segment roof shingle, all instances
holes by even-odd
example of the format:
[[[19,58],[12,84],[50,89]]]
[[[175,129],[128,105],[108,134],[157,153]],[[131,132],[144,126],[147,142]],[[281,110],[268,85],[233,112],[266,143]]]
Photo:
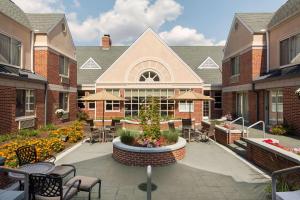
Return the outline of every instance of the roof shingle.
[[[273,16],[273,13],[236,13],[236,16],[250,28],[254,33],[258,33],[265,32],[265,31],[267,28],[268,24]]]
[[[35,32],[43,33],[47,33],[65,17],[65,15],[64,14],[58,13],[38,14],[36,14],[28,13],[26,14]]]

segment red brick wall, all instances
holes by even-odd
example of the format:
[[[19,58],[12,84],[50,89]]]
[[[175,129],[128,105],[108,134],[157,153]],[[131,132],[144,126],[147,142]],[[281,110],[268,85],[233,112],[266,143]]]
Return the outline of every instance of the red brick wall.
[[[223,92],[222,95],[223,114],[223,115],[230,114],[235,115],[236,113],[236,93],[234,92]]]
[[[17,124],[15,121],[15,117],[16,97],[16,89],[13,87],[0,86],[0,133],[1,134],[9,133],[17,130]]]
[[[252,80],[253,80],[262,75],[266,71],[267,59],[267,55],[266,57],[267,50],[265,49],[253,49],[252,52]]]
[[[283,113],[284,119],[288,124],[293,126],[296,129],[295,134],[300,135],[300,101],[299,97],[295,94],[295,91],[300,87],[289,87],[287,88],[283,88],[283,98],[284,96],[283,103]]]
[[[35,90],[36,92],[36,123],[37,128],[39,128],[45,125],[45,91],[43,90]]]
[[[176,150],[168,152],[154,153],[149,153],[131,152],[119,149],[115,147],[113,147],[113,158],[119,162],[126,165],[133,166],[142,166],[142,167],[150,165],[153,166],[163,166],[171,164],[183,159],[185,155],[185,148],[183,148]]]

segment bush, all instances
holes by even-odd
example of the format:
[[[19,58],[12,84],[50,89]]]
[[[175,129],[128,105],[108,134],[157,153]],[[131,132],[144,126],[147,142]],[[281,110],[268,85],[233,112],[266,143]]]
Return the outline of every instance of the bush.
[[[162,134],[163,137],[167,140],[168,144],[171,144],[179,142],[178,141],[179,135],[180,134],[176,132],[164,131]]]
[[[120,139],[122,143],[129,145],[133,144],[134,140],[135,140],[136,134],[135,134],[132,132],[128,130],[123,130],[119,132],[120,136]]]
[[[19,135],[23,136],[24,137],[36,137],[39,133],[39,131],[38,130],[28,129],[23,129],[19,131]]]
[[[287,133],[287,129],[282,125],[274,125],[271,129],[270,127],[270,132],[275,135],[283,135]]]
[[[39,129],[39,131],[51,131],[57,129],[57,127],[53,124],[47,124],[47,125],[42,127],[42,128]]]
[[[77,119],[80,121],[85,121],[89,119],[89,115],[87,113],[83,111],[79,111],[77,114]]]

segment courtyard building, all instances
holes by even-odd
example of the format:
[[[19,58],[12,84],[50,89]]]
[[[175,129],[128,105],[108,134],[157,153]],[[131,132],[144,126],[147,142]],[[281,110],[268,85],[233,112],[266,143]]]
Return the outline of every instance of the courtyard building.
[[[114,101],[106,101],[104,107],[105,116],[107,120],[114,118],[120,118],[133,119],[137,118],[143,105],[147,104],[149,97],[155,97],[159,98],[161,117],[168,119],[174,119],[189,118],[191,112],[191,117],[198,123],[205,118],[218,118],[222,115],[221,68],[221,62],[223,55],[223,46],[168,46],[154,31],[149,28],[130,46],[112,46],[112,39],[109,34],[102,37],[102,46],[77,46],[77,52],[78,95],[79,99],[90,94],[104,90],[126,99],[124,102]],[[103,102],[86,102],[78,100],[78,107],[89,114],[89,116],[97,121],[101,121],[103,109]],[[214,98],[215,102],[203,101],[184,101],[176,102],[169,98],[173,96],[187,91],[192,90]]]
[[[77,105],[77,84],[76,67],[75,48],[70,31],[64,14],[31,14],[25,13],[15,4],[9,0],[2,0],[0,3],[0,91],[0,133],[8,133],[16,131],[23,128],[40,127],[48,123],[62,123],[55,115],[55,111],[59,108],[63,109],[67,112],[64,117],[65,121],[76,119]]]
[[[248,122],[253,123],[260,120],[264,121],[270,126],[278,124],[287,124],[297,130],[295,132],[299,134],[300,128],[300,117],[299,112],[300,104],[298,95],[296,93],[300,86],[300,78],[299,74],[300,66],[300,9],[298,0],[289,0],[280,8],[274,13],[237,13],[234,18],[224,51],[223,66],[223,114],[231,114],[237,117],[240,116],[244,117]]]

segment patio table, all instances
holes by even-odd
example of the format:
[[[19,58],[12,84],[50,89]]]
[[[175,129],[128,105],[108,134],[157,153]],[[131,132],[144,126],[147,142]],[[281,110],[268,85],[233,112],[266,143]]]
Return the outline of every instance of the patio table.
[[[52,172],[54,170],[55,166],[53,163],[47,162],[38,162],[36,163],[26,164],[18,168],[18,170],[20,170],[29,174],[35,173],[48,174]],[[15,173],[13,172],[9,172],[9,176],[10,176],[17,179],[24,179],[24,175],[22,174]]]

